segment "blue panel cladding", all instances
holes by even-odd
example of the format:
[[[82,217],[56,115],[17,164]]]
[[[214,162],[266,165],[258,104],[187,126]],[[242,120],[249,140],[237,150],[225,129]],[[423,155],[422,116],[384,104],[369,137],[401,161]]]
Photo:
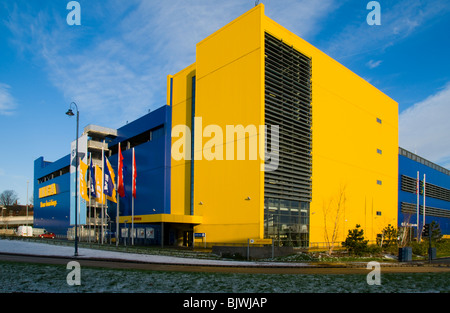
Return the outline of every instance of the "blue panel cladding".
[[[70,225],[69,226],[70,203],[70,173],[67,173],[48,180],[44,182],[38,183],[39,179],[66,167],[69,166],[70,159],[70,154],[54,162],[45,162],[42,156],[34,161],[34,191],[33,195],[34,199],[34,228],[44,228],[48,231],[56,234],[65,236]],[[39,198],[39,189],[50,185],[55,183],[56,187],[56,194],[41,198]]]
[[[171,107],[165,106],[123,127],[118,130],[118,138],[111,145],[124,141],[143,132],[162,125],[164,127],[162,136],[159,136],[151,141],[141,144],[135,147],[135,155],[137,171],[136,187],[136,198],[134,201],[134,215],[162,214],[170,214],[170,172],[171,150]],[[123,150],[125,198],[120,198],[120,216],[132,215],[132,149]],[[118,156],[115,154],[108,158],[116,174],[117,173],[118,161]],[[116,204],[109,202],[110,209],[109,214],[114,221],[116,214]]]
[[[399,226],[408,219],[408,215],[401,212],[401,203],[404,202],[417,205],[417,196],[415,193],[402,191],[401,186],[401,176],[404,175],[417,179],[417,171],[419,171],[419,180],[423,182],[424,174],[426,175],[426,183],[432,184],[443,188],[450,189],[450,176],[444,173],[399,154],[399,169],[398,204],[398,220]],[[450,201],[447,201],[430,197],[426,193],[425,204],[425,215],[426,223],[431,223],[433,220],[439,224],[442,234],[446,235],[450,235],[450,218],[439,217],[427,214],[426,207],[450,210]],[[413,214],[410,218],[409,223],[416,224],[417,220],[417,214]],[[423,224],[423,215],[419,214],[419,228],[421,228]],[[423,206],[423,195],[420,193],[419,200],[419,205]]]

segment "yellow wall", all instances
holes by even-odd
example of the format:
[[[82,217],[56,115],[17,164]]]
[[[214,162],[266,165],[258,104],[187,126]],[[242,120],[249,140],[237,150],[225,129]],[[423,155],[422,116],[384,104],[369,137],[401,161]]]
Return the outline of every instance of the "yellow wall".
[[[355,228],[356,224],[360,224],[364,230],[367,239],[374,241],[378,232],[390,223],[395,226],[397,222],[398,124],[398,108],[397,103],[355,74],[325,54],[270,19],[265,17],[265,30],[295,48],[302,53],[312,58],[312,198],[310,209],[310,243],[325,242],[325,231],[324,212],[327,211],[327,227],[330,237],[333,231],[339,196],[346,200],[341,202],[341,212],[338,217],[338,241],[344,241],[349,229]],[[377,180],[382,180],[382,185],[377,185]],[[376,216],[376,211],[381,211],[381,216]],[[383,150],[381,155],[377,153],[377,149]],[[377,118],[382,120],[381,124],[377,122]]]
[[[173,76],[173,125],[182,124],[190,125],[190,77],[196,75],[196,102],[195,115],[202,118],[202,131],[210,124],[218,125],[223,130],[223,134],[211,134],[212,138],[222,135],[216,143],[216,149],[223,148],[223,158],[226,158],[226,125],[264,125],[264,35],[265,31],[293,46],[302,53],[312,58],[312,140],[312,199],[310,211],[310,243],[324,242],[324,208],[332,207],[344,187],[345,204],[339,217],[339,241],[343,241],[349,229],[360,223],[368,239],[374,240],[378,232],[388,224],[397,225],[398,121],[398,104],[355,74],[297,36],[265,16],[263,5],[259,5],[197,44],[197,59],[195,64]],[[202,222],[193,231],[207,234],[207,242],[234,242],[245,241],[249,238],[263,238],[264,192],[264,173],[260,170],[261,160],[244,160],[204,160],[202,149],[211,138],[203,137],[202,143],[197,137],[195,150],[197,158],[194,162],[194,215],[202,217]],[[172,188],[171,192],[172,214],[189,214],[189,200],[190,170],[189,161],[176,161],[172,159]],[[335,209],[330,209],[328,226],[335,223]],[[382,180],[382,185],[377,185],[377,180]],[[376,216],[376,211],[381,211],[381,216]],[[235,144],[238,139],[233,139],[230,143]],[[383,150],[381,155],[377,153],[377,149]],[[377,118],[382,120],[381,124],[377,122]]]
[[[210,124],[219,125],[224,132],[219,145],[226,142],[226,125],[263,125],[263,117],[263,43],[261,35],[262,7],[256,7],[197,44],[196,113],[196,117],[202,117],[203,130]],[[208,242],[228,242],[245,241],[249,238],[263,238],[263,213],[260,209],[263,205],[263,173],[260,169],[261,160],[236,160],[237,146],[235,141],[243,139],[236,137],[227,144],[233,144],[235,149],[235,160],[226,160],[226,145],[222,147],[224,160],[195,160],[194,167],[195,175],[194,186],[194,211],[203,217],[203,223],[195,228],[195,232],[206,232]],[[204,137],[202,146],[196,138],[196,153],[211,139]],[[244,200],[249,196],[251,200]]]

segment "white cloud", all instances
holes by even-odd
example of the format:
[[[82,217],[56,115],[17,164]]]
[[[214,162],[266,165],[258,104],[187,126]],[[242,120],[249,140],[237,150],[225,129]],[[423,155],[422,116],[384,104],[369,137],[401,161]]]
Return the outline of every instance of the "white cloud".
[[[450,82],[442,90],[420,102],[415,104],[401,113],[399,117],[399,145],[402,147],[444,167],[450,168],[450,125],[449,121],[450,113]]]
[[[17,106],[17,103],[13,96],[11,95],[10,90],[10,86],[6,84],[0,83],[0,115],[10,115],[14,114],[14,112]]]
[[[99,16],[90,24],[84,16],[88,16],[90,10],[83,5],[82,12],[81,26],[68,26],[65,21],[65,16],[48,9],[38,12],[31,12],[15,6],[6,25],[14,35],[15,44],[22,50],[26,50],[42,61],[50,80],[61,90],[68,102],[75,101],[84,116],[92,116],[92,122],[112,127],[117,127],[144,114],[150,109],[154,109],[166,103],[166,78],[168,74],[173,74],[195,62],[196,44],[206,37],[253,7],[254,1],[245,2],[236,0],[217,2],[206,0],[184,0],[162,1],[137,0],[125,3],[121,1],[110,3],[99,11]],[[266,15],[302,36],[318,30],[318,20],[326,17],[327,10],[331,10],[333,0],[318,1],[301,1],[288,0],[282,1],[265,1]]]
[[[382,62],[381,60],[376,61],[370,60],[367,64],[367,66],[371,69],[378,67]]]
[[[450,7],[447,0],[422,1],[418,0],[405,0],[397,1],[392,7],[380,1],[381,9],[381,25],[377,25],[369,26],[364,17],[359,24],[350,24],[330,42],[328,46],[324,51],[334,58],[340,59],[353,57],[357,55],[379,51],[383,51],[387,48],[415,33],[421,26],[437,17],[441,14],[449,11]],[[361,14],[368,14],[370,10],[365,10],[365,6],[361,6]]]

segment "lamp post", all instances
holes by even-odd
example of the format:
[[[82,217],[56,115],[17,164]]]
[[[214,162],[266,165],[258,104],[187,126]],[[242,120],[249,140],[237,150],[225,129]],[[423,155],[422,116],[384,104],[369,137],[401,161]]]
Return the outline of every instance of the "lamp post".
[[[65,115],[71,116],[70,117],[75,115],[72,110],[72,103],[76,108],[76,118],[77,116],[76,125],[76,141],[75,162],[75,213],[74,211],[75,217],[75,249],[74,256],[78,256],[78,239],[77,230],[78,224],[77,226],[78,204],[78,144],[79,122],[79,111],[77,106],[75,102],[71,102],[68,110]]]
[[[27,179],[27,197],[26,212],[26,224],[28,227],[28,192],[29,182]]]

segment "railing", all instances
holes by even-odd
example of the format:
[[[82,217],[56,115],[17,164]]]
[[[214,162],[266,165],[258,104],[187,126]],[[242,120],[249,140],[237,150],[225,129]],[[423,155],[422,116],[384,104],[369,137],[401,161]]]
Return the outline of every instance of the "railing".
[[[9,227],[14,227],[27,224],[29,225],[33,225],[33,215],[29,216],[6,216],[0,217],[0,225],[3,225]]]

